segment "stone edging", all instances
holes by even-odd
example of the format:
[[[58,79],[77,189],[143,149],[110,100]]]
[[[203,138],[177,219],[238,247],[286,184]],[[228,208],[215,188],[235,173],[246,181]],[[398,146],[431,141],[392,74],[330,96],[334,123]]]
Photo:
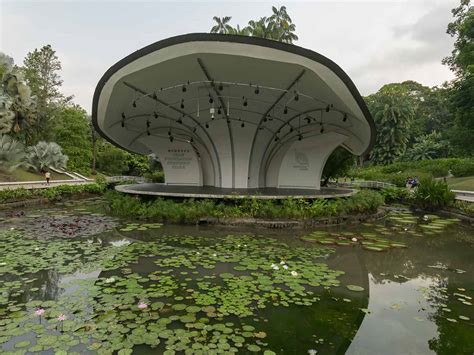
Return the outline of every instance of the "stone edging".
[[[459,211],[455,210],[456,211],[450,210],[440,210],[439,212],[448,216],[458,218],[463,221],[472,224],[470,225],[474,225],[474,217],[472,216],[467,215]]]
[[[270,220],[254,218],[215,218],[211,217],[207,218],[203,218],[197,223],[200,225],[212,225],[236,227],[248,226],[251,227],[271,229],[299,229],[312,228],[318,226],[329,226],[345,224],[355,224],[373,221],[384,217],[388,213],[388,209],[382,208],[375,213],[339,216],[335,217],[326,217],[302,220]]]

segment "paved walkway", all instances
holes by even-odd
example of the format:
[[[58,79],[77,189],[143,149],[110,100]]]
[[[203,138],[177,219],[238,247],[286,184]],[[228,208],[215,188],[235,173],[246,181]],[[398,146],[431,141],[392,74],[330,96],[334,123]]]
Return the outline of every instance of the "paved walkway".
[[[322,187],[321,190],[309,189],[279,188],[223,188],[208,186],[184,186],[168,185],[161,183],[145,183],[141,184],[121,185],[115,187],[116,190],[124,193],[145,195],[163,196],[185,198],[213,198],[220,199],[227,198],[238,199],[251,197],[258,199],[286,199],[290,197],[304,199],[327,198],[346,197],[354,194],[356,190],[344,188],[330,188]]]

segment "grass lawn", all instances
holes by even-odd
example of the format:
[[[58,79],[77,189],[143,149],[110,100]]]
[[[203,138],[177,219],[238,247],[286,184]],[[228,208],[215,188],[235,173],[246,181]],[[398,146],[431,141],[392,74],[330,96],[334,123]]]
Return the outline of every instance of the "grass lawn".
[[[456,190],[474,191],[474,176],[471,176],[467,177],[460,177],[456,178],[456,177],[447,178],[447,182],[450,188]]]
[[[22,169],[17,169],[11,172],[0,171],[0,182],[13,182],[17,181],[21,182],[26,181],[42,181],[46,179],[43,174],[33,172]],[[72,178],[64,174],[58,174],[54,172],[51,172],[51,180],[68,180]]]

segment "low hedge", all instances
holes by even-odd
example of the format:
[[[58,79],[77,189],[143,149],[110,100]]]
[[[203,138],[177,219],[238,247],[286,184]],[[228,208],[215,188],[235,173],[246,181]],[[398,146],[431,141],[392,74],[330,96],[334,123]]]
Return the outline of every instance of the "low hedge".
[[[451,173],[456,177],[474,176],[474,159],[459,159],[451,168]]]
[[[405,187],[407,177],[417,177],[419,181],[426,179],[443,177],[448,176],[450,172],[456,177],[470,176],[474,174],[474,159],[470,158],[445,158],[439,159],[421,161],[405,162],[398,162],[384,166],[371,166],[363,168],[353,169],[348,176],[367,180],[371,180],[392,183],[399,187]]]
[[[196,200],[192,199],[176,201],[170,199],[156,198],[149,200],[142,200],[129,195],[121,194],[114,191],[107,191],[105,195],[111,213],[115,215],[130,218],[147,219],[175,223],[197,223],[200,218],[211,217],[221,218],[226,217],[240,217],[294,219],[308,219],[318,217],[326,217],[375,212],[384,202],[382,195],[374,191],[364,190],[351,197],[331,200],[316,199],[311,201],[302,199],[270,200],[261,200],[253,198],[221,200]]]
[[[104,192],[105,188],[103,184],[95,183],[89,183],[91,184],[75,185],[62,185],[39,189],[28,189],[20,188],[16,189],[0,190],[0,203],[4,203],[27,200],[42,198],[46,198],[53,201],[60,200],[65,197],[83,193],[88,193],[99,194]]]

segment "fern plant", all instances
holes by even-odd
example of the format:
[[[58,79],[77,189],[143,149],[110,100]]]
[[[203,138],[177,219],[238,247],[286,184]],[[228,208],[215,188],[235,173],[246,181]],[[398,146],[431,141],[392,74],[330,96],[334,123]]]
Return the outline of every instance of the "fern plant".
[[[61,147],[57,143],[51,142],[46,142],[42,141],[34,146],[28,147],[26,160],[37,172],[41,172],[46,170],[50,167],[58,169],[62,169],[66,168],[67,163],[68,159],[67,155],[63,154]]]

